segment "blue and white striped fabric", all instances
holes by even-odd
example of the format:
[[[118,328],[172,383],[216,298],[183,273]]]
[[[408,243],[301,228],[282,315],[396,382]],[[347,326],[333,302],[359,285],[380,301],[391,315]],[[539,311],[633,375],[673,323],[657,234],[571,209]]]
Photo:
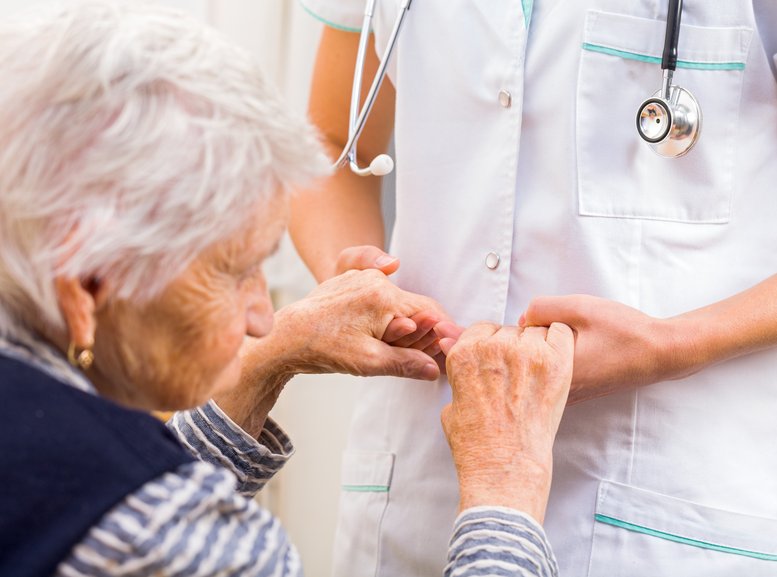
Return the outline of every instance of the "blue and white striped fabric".
[[[108,513],[59,567],[57,575],[63,577],[143,577],[151,575],[198,577],[222,575],[251,576],[300,576],[303,572],[298,555],[278,521],[250,498],[283,466],[294,450],[289,439],[275,423],[269,419],[258,441],[250,437],[223,414],[214,403],[199,409],[175,414],[169,424],[170,428],[200,461],[188,464],[147,484]],[[556,563],[541,527],[530,517],[513,510],[497,508],[474,508],[463,512],[456,520],[445,577],[497,576],[536,577],[556,577]]]
[[[150,575],[197,577],[222,575],[257,576],[302,576],[300,560],[278,520],[251,499],[291,456],[293,448],[286,434],[269,418],[258,440],[251,438],[220,411],[216,404],[210,403],[200,409],[176,414],[168,425],[181,441],[200,461],[188,464],[147,484],[108,513],[59,567],[57,575],[63,577],[144,577]],[[530,517],[510,509],[484,507],[465,510],[456,521],[445,573],[446,577],[496,576],[507,575],[519,577],[555,577],[558,573],[553,555],[541,527]]]
[[[475,507],[463,511],[456,519],[448,553],[448,564],[445,569],[445,577],[499,576],[522,577],[555,577],[559,574],[556,561],[542,527],[530,516],[509,508]]]
[[[211,402],[201,408],[175,414],[167,425],[185,447],[199,459],[144,485],[106,514],[58,568],[56,577],[203,577],[302,576],[300,560],[278,520],[251,499],[294,453],[289,437],[269,418],[258,440],[251,437]],[[506,576],[517,577],[556,577],[559,570],[542,528],[530,517],[513,509],[481,507],[462,511],[455,523],[444,577]],[[18,331],[13,342],[0,336],[0,351],[40,369],[67,385],[95,395],[96,389],[54,349],[31,335]]]
[[[215,404],[211,403],[199,409],[175,414],[168,426],[200,461],[188,464],[145,485],[108,513],[58,568],[57,576],[124,577],[157,575],[191,577],[218,575],[262,576],[296,576],[302,573],[299,558],[279,522],[250,498],[280,469],[294,450],[284,432],[269,419],[258,442],[232,423]]]
[[[148,483],[109,512],[58,568],[57,577],[145,577],[150,575],[171,577],[242,576],[302,576],[302,568],[298,555],[277,519],[251,499],[291,456],[294,448],[285,433],[269,418],[258,440],[252,438],[225,416],[214,403],[195,410],[177,413],[168,424],[187,449],[200,459]],[[556,563],[541,527],[531,518],[514,510],[499,508],[473,508],[462,513],[456,520],[445,577],[503,576],[528,577],[556,577]]]

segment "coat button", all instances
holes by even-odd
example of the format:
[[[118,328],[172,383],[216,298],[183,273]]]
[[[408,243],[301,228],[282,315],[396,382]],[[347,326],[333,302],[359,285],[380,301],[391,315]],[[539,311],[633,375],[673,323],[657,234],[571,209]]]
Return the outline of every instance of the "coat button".
[[[505,89],[501,89],[498,95],[498,99],[501,106],[508,109],[511,105],[512,101],[511,93]]]
[[[495,270],[499,266],[500,260],[500,256],[494,252],[490,252],[486,257],[485,262],[486,266],[491,270]]]

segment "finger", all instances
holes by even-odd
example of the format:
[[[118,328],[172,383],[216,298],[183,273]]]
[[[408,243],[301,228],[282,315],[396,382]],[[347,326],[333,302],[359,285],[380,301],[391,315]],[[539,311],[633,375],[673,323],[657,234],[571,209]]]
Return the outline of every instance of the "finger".
[[[346,248],[339,253],[336,266],[337,275],[350,270],[358,270],[377,269],[387,275],[394,273],[399,267],[399,259],[386,253],[378,247],[367,245]]]
[[[457,340],[452,338],[443,338],[439,340],[439,345],[443,354],[447,357],[451,349],[457,342]]]
[[[449,321],[442,321],[435,326],[434,330],[439,338],[452,338],[454,341],[458,339],[460,335],[464,332],[465,328]]]
[[[574,351],[575,339],[572,329],[567,325],[557,322],[551,324],[547,331],[546,340],[551,347],[562,353],[572,355]]]
[[[414,342],[408,346],[412,348],[423,351],[432,346],[440,340],[431,328],[423,335]]]
[[[396,340],[389,340],[384,337],[383,340],[395,346],[408,347],[412,347],[421,350],[436,340],[437,336],[433,329],[435,325],[439,322],[438,318],[432,314],[427,312],[422,312],[410,318],[416,325],[416,330]]]
[[[426,347],[420,350],[429,356],[435,358],[439,355],[441,355],[441,350],[439,340],[435,339],[433,343]]]
[[[417,325],[412,319],[405,317],[400,317],[392,320],[387,326],[382,337],[383,342],[392,343],[415,332],[417,329]]]
[[[548,328],[544,326],[527,326],[521,333],[521,339],[526,339],[540,341],[545,341],[548,332]]]
[[[433,357],[437,364],[441,375],[447,374],[446,365],[446,356],[441,352]]]
[[[569,296],[559,296],[539,297],[532,300],[519,321],[520,326],[549,326],[554,322],[561,322],[573,327],[580,325],[584,322],[584,316],[581,306],[581,298],[578,294]]]

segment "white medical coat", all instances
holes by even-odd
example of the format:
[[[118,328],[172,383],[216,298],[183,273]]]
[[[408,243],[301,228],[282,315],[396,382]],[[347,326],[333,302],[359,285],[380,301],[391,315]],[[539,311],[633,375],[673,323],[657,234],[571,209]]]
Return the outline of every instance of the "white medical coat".
[[[777,273],[777,92],[773,56],[777,49],[777,3],[772,0],[686,0],[675,82],[694,93],[702,108],[704,122],[697,146],[683,159],[657,157],[637,136],[635,118],[639,104],[659,89],[667,0],[414,0],[390,72],[396,91],[397,218],[391,251],[403,261],[396,280],[402,288],[434,297],[464,326],[481,319],[514,324],[533,296],[584,293],[616,300],[658,317],[668,317],[727,298]],[[684,380],[656,384],[568,408],[556,442],[553,487],[545,525],[564,577],[777,576],[777,351],[771,350],[718,364]],[[439,410],[450,400],[448,384],[386,379],[365,382],[343,468],[343,485],[335,577],[423,577],[441,574],[448,532],[458,507],[455,474],[439,421]],[[335,26],[360,27],[362,0],[303,0],[309,10]],[[381,0],[374,24],[379,52],[395,19],[398,0]]]

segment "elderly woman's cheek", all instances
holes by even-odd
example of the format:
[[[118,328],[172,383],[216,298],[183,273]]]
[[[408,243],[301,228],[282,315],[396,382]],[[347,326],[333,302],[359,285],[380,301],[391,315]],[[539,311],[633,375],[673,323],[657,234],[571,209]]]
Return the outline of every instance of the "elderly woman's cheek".
[[[258,338],[265,336],[271,331],[273,324],[274,312],[273,305],[266,282],[263,274],[260,272],[242,285],[242,299],[244,303],[245,310],[246,334],[253,337]]]
[[[203,397],[200,401],[206,400],[217,392],[229,389],[237,385],[240,375],[240,366],[239,351],[246,333],[246,323],[243,311],[231,310],[228,315],[213,315],[206,322],[208,329],[211,333],[202,340],[205,347],[193,347],[192,351],[199,349],[199,353],[195,358],[201,369],[201,375],[210,375],[202,385],[206,390],[200,391]]]
[[[266,289],[261,297],[248,306],[246,313],[246,334],[253,337],[259,338],[268,334],[272,330],[274,315],[273,306]]]

